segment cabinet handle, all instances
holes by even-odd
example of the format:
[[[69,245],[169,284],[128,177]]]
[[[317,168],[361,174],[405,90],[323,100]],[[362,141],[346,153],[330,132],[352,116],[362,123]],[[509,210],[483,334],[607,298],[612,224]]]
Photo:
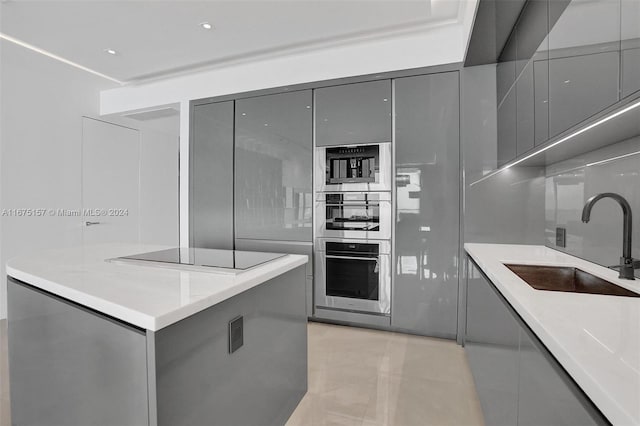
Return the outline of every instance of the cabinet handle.
[[[102,222],[96,222],[86,221],[85,224],[85,226],[90,227],[88,226],[98,225]]]

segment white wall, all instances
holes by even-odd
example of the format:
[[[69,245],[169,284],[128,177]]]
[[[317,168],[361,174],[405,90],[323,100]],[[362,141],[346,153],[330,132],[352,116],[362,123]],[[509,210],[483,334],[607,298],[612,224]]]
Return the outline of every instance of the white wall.
[[[0,101],[0,209],[54,208],[81,209],[81,172],[82,116],[98,117],[99,91],[114,87],[110,82],[5,41],[0,41],[0,85],[2,95]],[[150,219],[141,216],[141,232],[145,240],[157,242],[177,239],[177,201],[171,210],[171,200],[177,200],[177,129],[175,134],[159,134],[143,130],[143,159],[141,163],[141,206]],[[83,231],[81,217],[54,217],[46,215],[42,217],[0,217],[0,318],[6,317],[6,293],[4,264],[10,258],[42,248],[81,245]],[[127,125],[140,128],[151,125],[126,119]],[[155,210],[151,204],[159,206],[160,215]],[[172,163],[176,165],[173,169],[168,166]]]

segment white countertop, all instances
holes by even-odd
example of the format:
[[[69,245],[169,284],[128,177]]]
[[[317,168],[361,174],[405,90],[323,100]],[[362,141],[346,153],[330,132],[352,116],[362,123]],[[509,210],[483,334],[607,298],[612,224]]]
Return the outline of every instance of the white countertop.
[[[110,244],[105,245],[49,250],[13,259],[7,263],[7,274],[21,281],[147,330],[156,331],[207,308],[223,301],[307,262],[307,255],[288,255],[236,274],[221,273],[214,270],[210,272],[184,271],[153,266],[145,266],[109,263],[106,259],[171,248],[165,246],[126,244]]]
[[[507,263],[573,266],[640,294],[640,280],[631,281],[617,278],[618,272],[543,246],[488,244],[464,244],[467,252],[554,356],[607,418],[615,425],[640,425],[640,299],[636,298],[535,290],[502,264]]]

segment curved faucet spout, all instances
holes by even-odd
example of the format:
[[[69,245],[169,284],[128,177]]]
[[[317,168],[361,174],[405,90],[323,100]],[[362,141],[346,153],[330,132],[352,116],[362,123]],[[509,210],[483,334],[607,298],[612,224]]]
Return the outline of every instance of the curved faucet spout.
[[[632,213],[630,205],[625,198],[615,193],[601,193],[588,199],[583,209],[582,216],[582,221],[587,224],[590,220],[591,211],[596,202],[604,198],[611,198],[618,202],[622,209],[623,213],[623,252],[621,262],[621,279],[623,276],[623,269],[625,265],[633,265],[632,252]],[[633,266],[631,266],[631,279],[633,279]],[[625,274],[628,275],[628,269]],[[629,278],[627,275],[623,278]]]

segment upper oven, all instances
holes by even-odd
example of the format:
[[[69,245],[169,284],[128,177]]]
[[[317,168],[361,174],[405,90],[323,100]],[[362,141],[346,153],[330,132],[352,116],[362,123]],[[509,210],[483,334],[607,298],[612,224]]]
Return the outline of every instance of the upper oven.
[[[342,238],[381,239],[386,240],[391,238],[392,209],[390,192],[345,192],[341,193],[316,193],[316,236],[323,238]]]
[[[315,153],[315,174],[316,190],[321,191],[391,191],[391,172],[392,168],[391,143],[378,143],[374,144],[340,146],[330,147],[317,147]]]

